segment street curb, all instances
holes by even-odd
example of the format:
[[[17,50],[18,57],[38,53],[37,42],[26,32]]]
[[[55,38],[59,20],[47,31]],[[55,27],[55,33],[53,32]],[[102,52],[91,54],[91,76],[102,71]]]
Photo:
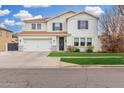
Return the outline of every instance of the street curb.
[[[81,68],[79,69],[84,68],[124,68],[124,65],[113,65],[115,66],[111,65],[84,65],[80,66],[65,66],[53,67],[55,66],[51,67],[39,67],[41,66],[37,67],[33,66],[35,67],[0,67],[0,69],[67,69],[76,68],[74,69],[78,68],[76,69]]]
[[[92,56],[88,57],[82,56],[67,56],[69,57],[65,56],[59,56],[61,57],[55,56],[47,56],[49,57],[53,58],[51,57],[55,58],[53,57],[60,58],[122,58],[122,56]]]
[[[80,66],[64,66],[61,68],[110,68],[108,67],[113,68],[115,67],[115,68],[119,67],[123,67],[124,69],[124,65],[82,65]]]

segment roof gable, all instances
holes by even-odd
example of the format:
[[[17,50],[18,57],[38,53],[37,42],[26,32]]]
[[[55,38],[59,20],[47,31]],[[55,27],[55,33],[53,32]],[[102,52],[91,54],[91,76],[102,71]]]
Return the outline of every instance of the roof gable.
[[[47,18],[41,18],[37,19],[34,19],[24,20],[24,23],[29,23],[36,22],[47,23]]]
[[[96,16],[91,14],[84,11],[82,12],[76,13],[76,14],[72,16],[67,18],[67,19],[71,18],[80,14],[83,14],[84,13],[97,19],[98,19],[100,18]]]
[[[13,32],[9,30],[8,29],[2,28],[1,28],[0,26],[0,30],[8,31],[9,32]]]
[[[53,18],[48,19],[48,21],[61,16],[68,13],[75,13],[76,15],[76,12],[74,11],[68,11],[66,12],[65,12],[56,16],[52,17]]]

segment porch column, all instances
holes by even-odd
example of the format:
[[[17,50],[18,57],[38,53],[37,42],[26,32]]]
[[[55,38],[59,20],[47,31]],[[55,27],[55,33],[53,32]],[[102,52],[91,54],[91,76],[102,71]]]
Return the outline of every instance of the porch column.
[[[57,51],[57,37],[55,36],[56,37],[52,37],[52,51]]]

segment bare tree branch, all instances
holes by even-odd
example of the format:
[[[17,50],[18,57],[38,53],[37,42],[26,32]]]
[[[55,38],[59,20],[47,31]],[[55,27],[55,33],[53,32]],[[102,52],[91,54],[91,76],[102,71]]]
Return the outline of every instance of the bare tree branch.
[[[110,52],[124,52],[124,6],[120,6],[120,5],[118,6],[113,6],[113,11],[111,13],[107,13],[101,17],[100,22],[102,26],[103,32],[100,39],[101,39],[102,47],[103,51]]]

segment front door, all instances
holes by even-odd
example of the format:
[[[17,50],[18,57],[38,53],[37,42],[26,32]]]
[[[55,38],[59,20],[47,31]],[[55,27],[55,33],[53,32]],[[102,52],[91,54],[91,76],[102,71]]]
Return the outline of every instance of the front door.
[[[64,37],[59,37],[59,50],[62,51],[64,50]]]

